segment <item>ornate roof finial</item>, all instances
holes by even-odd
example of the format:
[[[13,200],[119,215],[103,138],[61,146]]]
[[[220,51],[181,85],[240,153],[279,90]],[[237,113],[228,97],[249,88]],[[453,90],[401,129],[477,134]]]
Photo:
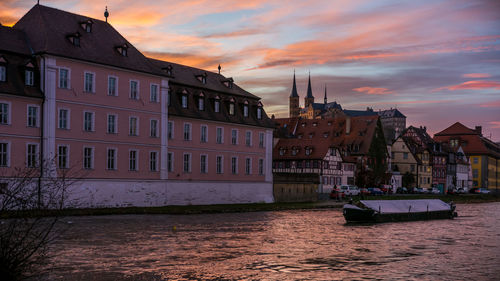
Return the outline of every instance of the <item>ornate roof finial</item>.
[[[107,22],[108,16],[109,18],[109,13],[107,9],[107,6],[106,6],[104,14],[106,22]]]
[[[324,104],[327,104],[327,86],[325,82],[325,87],[324,100]]]

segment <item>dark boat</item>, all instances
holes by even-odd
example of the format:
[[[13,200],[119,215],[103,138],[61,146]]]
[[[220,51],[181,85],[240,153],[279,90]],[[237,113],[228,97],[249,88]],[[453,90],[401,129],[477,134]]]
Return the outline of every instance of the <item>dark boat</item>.
[[[416,200],[361,200],[358,205],[348,204],[344,205],[343,210],[343,214],[347,222],[385,222],[408,221],[420,220],[443,219],[452,219],[457,216],[455,209],[455,205],[452,203],[446,203],[438,199],[418,199]]]

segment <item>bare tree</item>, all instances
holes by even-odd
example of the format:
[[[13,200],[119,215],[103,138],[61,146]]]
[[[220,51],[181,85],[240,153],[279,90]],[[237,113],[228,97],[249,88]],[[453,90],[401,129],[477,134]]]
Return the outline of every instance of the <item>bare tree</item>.
[[[75,177],[68,177],[72,169],[58,170],[56,175],[54,161],[43,161],[38,167],[28,168],[16,168],[12,174],[0,177],[0,280],[22,280],[37,274],[46,262],[49,243],[63,230],[63,225],[58,223],[61,217],[61,210],[63,209],[69,186],[75,182]]]

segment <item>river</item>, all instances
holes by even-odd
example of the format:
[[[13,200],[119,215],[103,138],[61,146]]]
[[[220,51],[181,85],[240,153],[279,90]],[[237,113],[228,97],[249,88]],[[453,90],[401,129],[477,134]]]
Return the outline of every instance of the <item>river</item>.
[[[340,209],[334,209],[218,214],[184,215],[134,215],[79,217],[64,218],[69,228],[51,247],[51,267],[42,278],[48,280],[263,280],[488,280],[498,280],[500,273],[500,203],[460,204],[456,207],[460,217],[452,220],[444,220],[363,225],[346,225]]]

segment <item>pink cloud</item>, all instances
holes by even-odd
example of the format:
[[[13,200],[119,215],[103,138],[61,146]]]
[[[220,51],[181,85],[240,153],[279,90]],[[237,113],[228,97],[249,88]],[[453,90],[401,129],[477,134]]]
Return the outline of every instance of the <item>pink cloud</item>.
[[[492,108],[496,107],[500,108],[500,100],[496,101],[495,101],[487,103],[483,103],[479,105],[480,107],[487,108]]]
[[[452,91],[457,90],[470,90],[491,89],[500,89],[500,82],[495,81],[473,80],[472,81],[468,81],[457,85],[453,85],[439,88],[433,90],[433,92],[441,90],[448,90]]]
[[[391,91],[386,88],[365,87],[364,87],[359,87],[361,88],[356,88],[352,90],[370,95],[382,95],[391,94],[394,92],[392,91]]]
[[[466,74],[463,74],[462,77],[467,78],[490,78],[491,76],[490,74],[484,73],[470,73]]]
[[[490,121],[492,122],[488,122],[492,127],[490,128],[499,129],[500,127],[500,121]]]

